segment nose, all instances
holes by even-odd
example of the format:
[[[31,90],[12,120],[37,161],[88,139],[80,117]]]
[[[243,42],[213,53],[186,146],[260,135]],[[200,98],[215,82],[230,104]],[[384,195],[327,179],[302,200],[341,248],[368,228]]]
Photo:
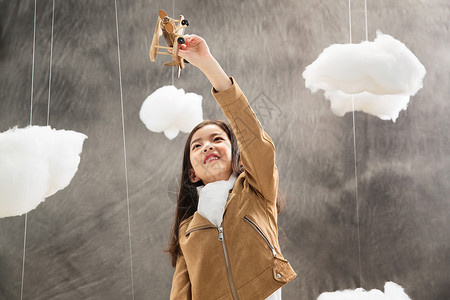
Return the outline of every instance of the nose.
[[[203,151],[206,153],[208,150],[213,150],[214,148],[214,146],[212,144],[208,143],[207,145],[206,143]]]

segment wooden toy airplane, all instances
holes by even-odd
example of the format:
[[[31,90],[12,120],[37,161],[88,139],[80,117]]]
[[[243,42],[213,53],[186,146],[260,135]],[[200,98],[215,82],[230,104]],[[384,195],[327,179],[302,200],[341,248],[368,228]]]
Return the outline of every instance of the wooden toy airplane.
[[[170,55],[173,57],[173,60],[164,64],[166,66],[174,66],[178,68],[177,76],[179,79],[182,70],[185,66],[185,62],[182,58],[178,56],[179,44],[184,44],[185,42],[184,36],[183,36],[185,28],[190,24],[181,14],[179,20],[175,20],[167,16],[167,13],[163,10],[159,10],[159,14],[152,42],[149,53],[151,62],[155,62],[157,54]],[[163,46],[159,46],[159,39],[161,35],[163,35],[167,45],[167,47]],[[158,52],[158,49],[162,49],[171,50],[171,53],[167,52]],[[178,23],[178,26],[175,24]]]

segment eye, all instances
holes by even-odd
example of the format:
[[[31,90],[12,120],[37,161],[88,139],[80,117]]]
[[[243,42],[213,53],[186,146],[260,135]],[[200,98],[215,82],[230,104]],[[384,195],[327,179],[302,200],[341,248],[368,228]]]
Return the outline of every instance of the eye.
[[[215,139],[214,137],[214,141],[218,140],[222,140],[224,139],[220,137],[216,137]]]
[[[192,148],[192,150],[193,150],[200,146],[199,144],[195,144]]]

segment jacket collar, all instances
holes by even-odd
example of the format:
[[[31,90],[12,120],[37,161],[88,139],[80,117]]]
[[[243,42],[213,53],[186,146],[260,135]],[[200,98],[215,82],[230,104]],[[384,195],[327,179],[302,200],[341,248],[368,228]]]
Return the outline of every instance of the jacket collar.
[[[195,230],[202,228],[217,227],[210,222],[196,211],[193,216],[192,220],[190,221],[186,230],[186,233]]]
[[[230,202],[230,201],[234,195],[232,190],[230,190],[229,193],[226,204],[224,209],[224,213],[225,215],[225,210],[226,212],[228,206]]]
[[[204,227],[209,228],[209,226],[212,227],[216,227],[208,220],[202,216],[196,211],[192,216],[187,219],[183,220],[180,225],[180,226],[186,222],[190,222],[189,223],[186,229],[186,234],[190,231],[199,229]],[[229,191],[229,193],[227,201],[224,209],[224,213],[226,212],[227,208],[235,194],[234,193],[234,187],[233,189]],[[238,177],[238,178],[242,176],[242,174]],[[188,220],[191,219],[190,221]]]
[[[186,229],[186,233],[203,228],[208,228],[212,227],[216,228],[217,227],[208,220],[201,215],[196,211],[189,222],[189,223]],[[225,206],[224,212],[225,212],[229,204],[232,197],[232,192],[230,191],[229,193],[228,200]],[[187,221],[188,219],[184,220]]]

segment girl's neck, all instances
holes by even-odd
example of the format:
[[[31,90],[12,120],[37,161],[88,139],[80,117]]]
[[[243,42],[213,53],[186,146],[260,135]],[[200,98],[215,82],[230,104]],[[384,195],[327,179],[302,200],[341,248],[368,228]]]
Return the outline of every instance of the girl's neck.
[[[227,176],[229,177],[225,176],[223,177],[225,178],[221,179],[220,178],[214,181],[209,182],[205,183],[204,182],[204,186],[205,186],[212,183],[220,181],[227,181],[227,182],[232,180],[237,177],[232,173],[229,175]]]
[[[208,181],[202,181],[204,185],[208,185],[207,184],[219,181],[226,181],[230,179],[233,174],[231,171],[231,174],[222,174],[213,179],[214,180]]]

